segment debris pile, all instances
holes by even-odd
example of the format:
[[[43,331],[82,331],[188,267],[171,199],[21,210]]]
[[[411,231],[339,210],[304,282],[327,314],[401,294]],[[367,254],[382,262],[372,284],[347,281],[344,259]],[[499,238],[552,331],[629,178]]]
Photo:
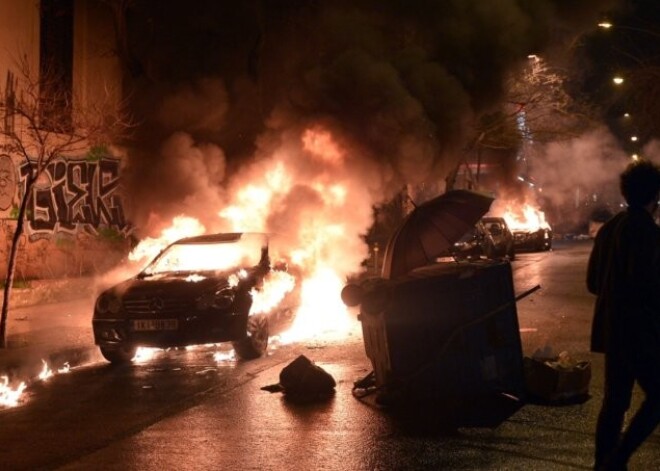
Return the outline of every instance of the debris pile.
[[[285,397],[296,402],[314,402],[327,399],[334,395],[336,383],[333,377],[327,372],[305,356],[300,355],[282,370],[279,377],[280,383],[263,387],[262,389],[271,392],[280,392],[284,393]]]

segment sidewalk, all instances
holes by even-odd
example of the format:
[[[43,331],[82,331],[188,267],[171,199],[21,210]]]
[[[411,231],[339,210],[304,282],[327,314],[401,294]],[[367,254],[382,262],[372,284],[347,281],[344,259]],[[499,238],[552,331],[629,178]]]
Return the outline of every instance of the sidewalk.
[[[45,361],[50,369],[55,370],[68,366],[75,367],[93,358],[97,355],[93,340],[91,324],[94,299],[93,282],[89,279],[73,279],[71,280],[32,281],[29,286],[22,289],[14,288],[7,321],[6,349],[0,349],[0,376],[8,376],[9,382],[22,381],[28,383],[38,376],[43,369]]]

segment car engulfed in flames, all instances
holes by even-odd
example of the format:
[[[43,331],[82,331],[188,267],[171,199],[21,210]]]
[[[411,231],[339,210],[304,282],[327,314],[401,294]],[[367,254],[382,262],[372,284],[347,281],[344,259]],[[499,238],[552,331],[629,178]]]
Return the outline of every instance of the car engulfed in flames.
[[[518,229],[513,231],[514,245],[517,251],[546,251],[551,250],[552,246],[553,236],[552,230],[548,227],[541,227],[543,228],[531,229]]]
[[[504,217],[507,221],[513,235],[513,242],[515,250],[519,252],[527,252],[548,251],[552,249],[553,237],[553,232],[550,224],[546,221],[545,214],[533,205],[529,204],[518,206],[511,204],[504,213]]]
[[[239,358],[250,359],[261,356],[267,349],[270,325],[291,315],[296,303],[297,281],[282,262],[272,267],[269,251],[269,236],[262,233],[220,233],[180,239],[168,246],[134,277],[103,291],[96,300],[93,319],[94,339],[104,357],[112,363],[125,363],[131,361],[139,347],[169,348],[231,341]]]

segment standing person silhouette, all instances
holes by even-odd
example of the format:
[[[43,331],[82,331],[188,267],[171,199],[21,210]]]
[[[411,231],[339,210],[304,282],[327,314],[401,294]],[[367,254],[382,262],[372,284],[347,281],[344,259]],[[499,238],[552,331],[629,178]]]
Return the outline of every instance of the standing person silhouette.
[[[657,208],[660,195],[660,167],[648,161],[636,161],[629,165],[620,176],[620,191],[629,206],[604,224],[597,234],[588,264],[587,289],[596,296],[590,350],[605,354],[605,373],[604,396],[597,423],[595,443],[595,470],[625,470],[630,456],[654,430],[660,421],[660,228],[655,224],[653,216]],[[632,393],[636,381],[645,394],[645,400],[622,435],[624,417],[630,406]]]

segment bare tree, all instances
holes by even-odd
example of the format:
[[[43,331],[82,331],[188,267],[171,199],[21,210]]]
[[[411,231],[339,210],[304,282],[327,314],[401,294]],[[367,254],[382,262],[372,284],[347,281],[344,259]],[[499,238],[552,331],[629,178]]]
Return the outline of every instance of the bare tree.
[[[474,129],[473,138],[465,149],[465,156],[446,178],[447,189],[453,188],[459,169],[464,165],[468,176],[468,185],[476,187],[478,183],[482,152],[489,150],[509,150],[513,152],[523,147],[527,142],[542,143],[571,139],[576,137],[595,124],[595,111],[584,103],[578,102],[569,95],[564,87],[565,75],[561,69],[552,67],[540,57],[531,56],[528,64],[510,75],[506,85],[506,93],[504,101],[500,106],[479,116]],[[477,171],[474,175],[469,169],[468,162],[476,162]]]
[[[75,99],[70,91],[63,87],[57,74],[44,71],[39,74],[31,68],[26,56],[16,62],[16,73],[8,73],[5,89],[0,91],[0,112],[5,118],[0,125],[0,149],[9,154],[22,158],[29,170],[26,176],[18,210],[16,226],[9,252],[0,323],[0,348],[6,348],[6,326],[12,288],[16,266],[16,258],[20,239],[23,232],[28,205],[36,182],[43,176],[48,165],[61,156],[82,155],[93,146],[101,146],[114,142],[131,127],[120,111],[122,105],[108,93],[97,103],[82,102]]]

